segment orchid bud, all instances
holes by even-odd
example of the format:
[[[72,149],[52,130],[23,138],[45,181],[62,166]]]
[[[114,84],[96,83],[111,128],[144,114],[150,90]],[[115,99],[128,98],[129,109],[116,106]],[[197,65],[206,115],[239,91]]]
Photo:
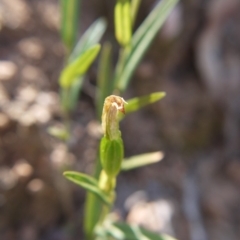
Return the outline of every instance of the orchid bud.
[[[103,137],[101,141],[100,148],[101,149],[100,154],[101,161],[102,167],[105,171],[108,176],[112,178],[113,177],[117,176],[121,168],[122,160],[124,156],[123,143],[121,138],[112,140],[107,139],[109,138]]]
[[[119,127],[118,112],[120,111],[125,114],[124,107],[124,103],[127,103],[120,96],[111,95],[105,99],[102,116],[102,125],[104,133],[104,136],[101,141],[100,148],[100,154],[101,162],[102,166],[106,173],[110,178],[116,177],[120,170],[123,157],[124,153],[123,146],[123,142],[121,136],[121,132],[119,131]]]
[[[104,132],[104,136],[110,140],[117,139],[120,137],[119,127],[118,114],[119,111],[125,114],[124,105],[126,102],[125,103],[124,99],[118,96],[112,95],[110,95],[110,96],[106,98],[104,103],[102,117],[102,127]]]

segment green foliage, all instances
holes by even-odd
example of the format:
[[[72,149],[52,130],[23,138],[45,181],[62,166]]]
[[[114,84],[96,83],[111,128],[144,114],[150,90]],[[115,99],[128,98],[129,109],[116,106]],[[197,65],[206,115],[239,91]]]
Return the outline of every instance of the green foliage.
[[[75,44],[76,38],[78,31],[78,24],[80,12],[80,0],[61,0],[61,34],[62,40],[66,47],[69,53],[71,52]]]
[[[106,137],[103,137],[101,141],[100,148],[100,155],[102,167],[104,169],[108,176],[113,177],[114,177],[118,174],[121,169],[121,164],[123,159],[124,153],[123,146],[123,142],[121,138],[120,138],[116,140],[110,140]]]
[[[73,110],[74,110],[75,107],[78,99],[79,94],[79,90],[80,90],[83,84],[84,78],[84,76],[80,76],[76,78],[75,78],[72,84],[67,88],[62,88],[60,89],[61,99],[61,104],[62,108],[66,114]]]
[[[117,240],[163,240],[176,240],[176,239],[167,235],[163,234],[160,235],[144,229],[137,226],[132,226],[125,223],[115,223],[113,224],[108,226],[105,230],[107,232],[108,236],[110,236]]]
[[[62,88],[62,104],[63,108],[65,111],[66,112],[73,111],[75,108],[78,101],[79,93],[82,87],[84,80],[84,76],[78,76],[73,82],[69,88]],[[64,96],[63,94],[64,92],[65,94]]]
[[[84,210],[85,211],[84,218],[84,232],[86,236],[87,239],[92,239],[95,232],[94,230],[95,230],[96,225],[100,218],[102,211],[103,206],[102,201],[98,201],[100,200],[93,194],[89,192],[87,193]],[[99,176],[102,169],[101,167],[100,158],[98,154],[96,161],[95,171],[94,174],[94,178],[99,179]]]
[[[102,37],[106,29],[107,25],[107,24],[104,18],[99,18],[92,24],[90,26],[79,40],[75,47],[74,48],[68,59],[68,62],[72,62],[84,52],[91,47],[98,43]]]
[[[63,73],[66,69],[66,68],[79,58],[83,59],[84,55],[83,54],[87,55],[86,51],[87,51],[93,47],[99,42],[103,35],[105,31],[107,26],[106,22],[103,18],[99,18],[92,24],[90,26],[79,40],[68,58],[67,63],[68,63],[66,67],[64,68]],[[79,94],[83,84],[85,71],[83,74],[74,78],[65,78],[64,82],[61,89],[61,101],[62,107],[65,113],[71,112],[75,109]]]
[[[98,44],[95,45],[90,47],[85,51],[78,57],[72,62],[65,67],[60,76],[60,86],[63,88],[68,88],[73,84],[75,79],[80,76],[86,73],[86,72],[92,63],[95,59],[100,50],[100,45]]]
[[[53,136],[61,140],[66,141],[69,137],[69,132],[65,129],[67,128],[60,127],[62,128],[58,127],[49,127],[48,129],[48,133]]]
[[[164,92],[154,92],[156,93],[151,93],[151,94],[140,97],[133,98],[127,101],[128,103],[125,107],[125,115],[126,115],[130,113],[134,112],[148,105],[160,100],[166,96],[166,93]],[[121,119],[122,118],[125,116],[123,115],[121,115]]]
[[[129,158],[125,159],[122,161],[122,165],[121,167],[122,171],[126,171],[134,169],[140,167],[152,164],[161,161],[163,157],[163,153],[158,151],[159,152],[155,152],[149,153],[133,156]]]
[[[61,103],[62,107],[66,113],[67,113],[72,110],[73,110],[76,104],[79,92],[80,89],[83,83],[84,78],[83,76],[86,72],[92,63],[95,59],[100,50],[100,46],[99,44],[95,44],[83,52],[82,51],[79,57],[78,57],[67,65],[63,70],[60,76],[59,82],[61,87]]]
[[[98,181],[94,178],[88,175],[82,173],[71,171],[66,171],[65,173],[64,171],[64,176],[69,180],[80,186],[86,190],[94,194],[101,199],[104,203],[109,204],[110,204],[108,197],[99,187],[98,185]]]
[[[115,7],[115,12],[114,17],[115,15],[115,34],[116,38],[121,45],[126,46],[130,44],[132,32],[131,10],[130,0],[117,0]]]
[[[134,34],[132,38],[132,44],[131,50],[127,49],[126,48],[123,54],[124,56],[124,62],[122,67],[122,71],[117,73],[115,80],[116,82],[116,86],[120,91],[124,91],[128,85],[131,77],[137,66],[144,55],[149,46],[171,11],[178,1],[179,0],[161,0],[157,5],[152,11],[141,25]]]
[[[116,38],[120,45],[119,58],[113,72],[112,59],[112,47],[110,43],[104,43],[100,57],[100,59],[97,82],[97,92],[96,101],[98,118],[100,119],[103,106],[104,106],[103,115],[102,115],[104,134],[100,144],[99,155],[97,158],[94,177],[82,173],[70,171],[64,172],[64,177],[88,191],[85,208],[84,230],[87,239],[108,240],[113,239],[126,240],[130,239],[135,240],[141,239],[146,240],[175,240],[168,236],[156,234],[138,227],[134,227],[123,223],[115,223],[105,224],[108,215],[115,200],[115,195],[116,179],[121,170],[125,171],[140,167],[160,161],[164,155],[160,152],[147,153],[135,156],[123,160],[124,156],[124,149],[118,122],[123,118],[123,114],[118,115],[119,110],[123,112],[125,107],[126,115],[161,99],[165,96],[165,92],[158,92],[128,100],[128,104],[124,107],[124,103],[123,99],[117,96],[112,96],[107,105],[105,100],[109,95],[124,92],[129,85],[130,79],[151,43],[178,0],[163,0],[158,3],[139,27],[135,33],[132,32],[141,0],[116,0],[116,4],[114,10],[115,32]],[[66,126],[62,129],[56,129],[52,128],[48,131],[53,135],[66,141],[71,137],[69,123],[69,112],[74,109],[84,80],[84,76],[90,66],[96,58],[100,50],[100,44],[98,44],[106,29],[106,21],[102,18],[98,19],[91,25],[80,39],[76,45],[77,24],[79,15],[80,4],[80,0],[61,0],[62,17],[61,32],[63,41],[68,51],[65,68],[62,71],[59,80],[61,95],[62,108],[64,109]]]
[[[112,71],[112,58],[111,54],[112,50],[112,47],[110,43],[104,43],[101,54],[100,58],[98,75],[97,82],[96,104],[97,108],[98,119],[100,120],[101,118],[102,110],[104,101],[106,97],[112,94],[114,85],[113,86]]]

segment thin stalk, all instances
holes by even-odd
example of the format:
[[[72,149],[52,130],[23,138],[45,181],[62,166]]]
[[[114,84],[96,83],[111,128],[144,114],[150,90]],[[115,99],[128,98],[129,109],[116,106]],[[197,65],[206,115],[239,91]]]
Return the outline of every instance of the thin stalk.
[[[110,213],[112,206],[111,204],[111,206],[105,205],[103,205],[101,211],[102,209],[101,214],[99,220],[98,225],[101,226],[106,218],[106,216]]]
[[[123,47],[125,48],[121,48],[119,52],[119,56],[117,64],[115,69],[114,86],[114,94],[121,94],[119,93],[117,88],[118,82],[122,72],[123,72],[123,68],[124,69],[128,54],[130,52],[130,48],[128,47]]]
[[[101,54],[100,59],[99,67],[98,67],[97,88],[97,93],[96,100],[97,112],[99,121],[101,121],[102,108],[103,108],[104,101],[106,97],[112,94],[113,89],[112,68],[112,56],[111,51],[112,53],[112,48],[111,44],[107,42],[103,45]]]
[[[88,191],[86,198],[85,204],[84,225],[84,230],[86,238],[89,240],[93,239],[94,233],[93,231],[99,220],[101,215],[101,210],[103,205],[101,201],[93,194],[89,192]],[[99,155],[97,156],[96,162],[94,176],[96,179],[99,179],[100,173],[102,169]]]

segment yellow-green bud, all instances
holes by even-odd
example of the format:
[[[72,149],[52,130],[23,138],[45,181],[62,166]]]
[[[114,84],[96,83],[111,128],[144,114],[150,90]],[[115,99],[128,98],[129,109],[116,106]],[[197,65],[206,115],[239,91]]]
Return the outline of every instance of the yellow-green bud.
[[[102,125],[104,133],[104,136],[101,141],[100,148],[100,156],[102,167],[110,179],[116,177],[120,170],[122,161],[124,154],[123,146],[123,142],[121,138],[121,133],[119,129],[118,110],[125,114],[124,107],[124,103],[127,103],[120,96],[111,95],[105,99],[102,116]]]
[[[103,137],[101,141],[100,148],[101,149],[100,152],[101,163],[104,170],[109,177],[116,177],[119,172],[121,168],[121,165],[124,154],[123,143],[121,137],[117,138],[119,139],[110,140],[106,137]]]

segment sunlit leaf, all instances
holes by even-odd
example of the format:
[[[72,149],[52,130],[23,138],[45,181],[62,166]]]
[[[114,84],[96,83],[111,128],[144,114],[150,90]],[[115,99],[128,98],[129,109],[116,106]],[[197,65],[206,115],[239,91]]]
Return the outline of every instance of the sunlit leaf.
[[[107,227],[106,231],[108,231],[109,235],[113,237],[117,240],[176,240],[176,239],[168,235],[164,234],[158,234],[144,229],[137,226],[132,226],[125,223],[114,223],[114,224]]]
[[[111,56],[112,51],[112,47],[110,43],[105,43],[102,48],[102,51],[100,56],[99,67],[97,82],[97,92],[96,101],[98,116],[99,120],[100,120],[102,112],[103,104],[106,97],[112,94],[113,88],[112,69],[112,54]]]
[[[74,81],[70,87],[69,91],[68,104],[68,109],[69,111],[73,111],[76,107],[76,106],[79,96],[80,89],[81,89],[83,84],[84,78],[85,77],[81,76],[79,77],[75,80]]]
[[[117,0],[115,7],[114,13],[115,23],[115,32],[116,38],[121,45],[125,46],[129,44],[131,40],[132,31],[131,14],[131,9],[130,0]]]
[[[97,225],[95,229],[94,228],[95,237],[96,235],[95,239],[104,240],[114,240],[110,238],[109,239],[108,233],[104,227],[102,226],[104,225]]]
[[[80,11],[80,0],[61,0],[61,34],[62,40],[67,48],[69,53],[71,52],[75,44],[77,33],[78,35],[78,26]]]
[[[54,126],[50,127],[47,130],[50,135],[59,139],[65,141],[68,139],[69,139],[69,133],[66,128]]]
[[[116,84],[116,88],[121,91],[124,91],[128,85],[130,79],[132,75],[146,51],[161,27],[178,1],[179,0],[161,0],[156,6],[133,35],[132,39],[131,52],[127,48],[126,51],[127,51],[125,59],[125,63],[122,71],[117,73],[115,80]]]
[[[92,46],[98,43],[102,37],[106,29],[107,25],[106,21],[104,18],[100,18],[90,25],[90,26],[86,31],[81,37],[78,42],[73,51],[69,57],[68,62],[72,62],[74,60],[79,56],[85,51]]]
[[[86,190],[91,192],[98,196],[101,200],[107,204],[111,204],[110,203],[108,199],[108,196],[98,187],[98,183],[96,179],[88,175],[82,173],[71,171],[66,171],[68,172],[64,172],[64,176],[69,180],[82,187]]]
[[[87,239],[92,239],[94,229],[98,222],[101,214],[101,211],[103,204],[101,200],[93,194],[89,192],[87,192],[86,200],[84,208],[85,212],[84,219],[84,230],[85,234],[87,237]],[[102,167],[100,161],[100,157],[99,154],[96,160],[96,163],[94,175],[95,179],[99,179],[100,171],[101,173]]]
[[[161,161],[163,159],[164,155],[162,152],[158,151],[158,152],[147,153],[139,155],[133,156],[129,158],[123,160],[121,168],[123,171],[127,171],[133,169],[151,164]]]
[[[86,200],[84,210],[84,230],[85,234],[87,237],[87,239],[92,239],[92,237],[94,229],[98,222],[100,217],[103,204],[101,200],[94,194],[90,192],[88,192],[86,198]]]
[[[76,78],[86,73],[87,69],[89,68],[91,64],[95,59],[100,49],[100,45],[98,44],[95,45],[89,48],[84,52],[75,60],[71,63],[66,66],[63,70],[60,77],[60,84],[62,88],[69,88],[72,84]]]
[[[140,97],[138,97],[127,100],[127,104],[125,104],[125,115],[123,114],[119,115],[120,120],[128,114],[136,111],[148,105],[160,100],[167,95],[166,94],[165,92],[154,92],[156,93],[151,93],[151,94]]]
[[[78,99],[80,90],[83,84],[84,78],[84,76],[80,76],[76,78],[75,78],[73,82],[69,88],[63,88],[60,90],[61,98],[61,105],[65,113],[68,113],[75,109]]]
[[[103,18],[99,18],[89,27],[80,39],[77,44],[72,53],[68,59],[68,63],[70,63],[77,59],[77,57],[94,45],[99,42],[104,33],[106,29],[106,22]],[[66,112],[68,112],[74,110],[83,84],[84,77],[82,76],[77,76],[72,82],[71,86],[62,90],[62,97],[64,94],[64,100],[62,100],[62,105]]]

